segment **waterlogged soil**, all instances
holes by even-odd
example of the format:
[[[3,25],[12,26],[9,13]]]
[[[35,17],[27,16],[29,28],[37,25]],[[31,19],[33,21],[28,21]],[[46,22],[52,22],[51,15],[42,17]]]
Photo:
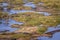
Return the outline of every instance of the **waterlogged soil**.
[[[0,31],[3,32],[1,31],[5,32],[3,31],[8,30],[8,32],[14,32],[14,31],[18,29],[16,28],[12,28],[11,25],[14,24],[23,24],[19,22],[14,21],[16,20],[9,19],[8,22],[8,24],[6,24],[6,20],[0,20]],[[41,37],[41,36],[36,38],[39,40],[60,40],[60,32],[56,32],[54,33],[53,34],[51,37],[44,37],[46,36]],[[8,12],[9,15],[14,14],[21,12],[34,12],[36,11],[28,10],[15,10],[11,9],[10,11],[6,10],[8,9],[4,7],[4,11],[3,9],[4,12]],[[50,32],[56,30],[60,30],[60,27],[59,29],[60,25],[59,27],[56,28],[52,27],[50,29],[50,26],[46,32]],[[42,12],[43,14],[44,13],[45,17],[46,16],[52,15],[48,13],[49,12]],[[8,5],[4,3],[3,7],[4,6],[6,6]],[[40,14],[41,12],[37,12]]]

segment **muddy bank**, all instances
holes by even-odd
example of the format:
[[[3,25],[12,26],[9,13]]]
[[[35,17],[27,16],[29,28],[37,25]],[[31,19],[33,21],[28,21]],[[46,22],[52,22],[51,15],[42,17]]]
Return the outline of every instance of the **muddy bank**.
[[[18,39],[10,38],[0,38],[0,40],[16,40]]]
[[[38,27],[24,27],[14,32],[18,33],[20,32],[25,33],[23,32],[30,33],[35,33],[38,29]]]
[[[45,36],[45,37],[53,37],[53,34],[57,32],[60,32],[60,30],[54,30],[55,31],[48,32],[41,35],[37,33],[27,33],[27,32],[12,33],[12,34],[10,33],[10,34],[4,34],[4,35],[7,35],[4,37],[3,38],[0,38],[0,40],[38,40],[38,38],[37,37],[41,37],[42,36],[44,37]],[[14,36],[11,36],[11,35],[14,35]],[[19,36],[18,39],[17,36]],[[16,36],[14,34],[16,34]],[[0,35],[1,36],[1,35]],[[20,36],[19,35],[20,35]],[[7,36],[7,37],[6,37]]]

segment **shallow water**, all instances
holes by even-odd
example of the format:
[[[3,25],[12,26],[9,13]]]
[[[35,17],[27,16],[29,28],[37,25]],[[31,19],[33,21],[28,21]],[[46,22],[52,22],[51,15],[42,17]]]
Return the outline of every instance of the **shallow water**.
[[[6,20],[0,20],[0,22],[2,22],[0,25],[0,31],[9,30],[9,32],[12,32],[18,29],[16,28],[12,28],[11,25],[14,24],[22,24],[24,23],[17,22],[13,20],[10,19],[8,22],[8,24],[6,24]]]
[[[50,13],[46,12],[38,12],[31,10],[13,10],[13,9],[9,11],[9,14],[15,14],[20,13],[29,12],[33,12],[37,13],[42,14],[45,16],[47,16],[52,15]]]
[[[0,3],[0,6],[4,7],[9,5],[7,4],[9,3]]]
[[[60,32],[57,32],[53,34],[51,38],[49,37],[44,37],[46,36],[40,37],[38,37],[38,40],[60,40]],[[47,31],[45,32],[50,32],[56,30],[60,30],[60,28],[56,27],[58,28],[53,27],[49,27]]]
[[[0,25],[0,31],[9,30],[11,32],[15,31],[16,30],[18,29],[16,28],[11,28],[11,25],[14,24],[24,24],[20,22],[17,22],[14,20],[9,19],[9,23],[8,21],[9,24],[7,24],[6,25],[5,20],[0,20],[0,22],[2,22]],[[26,12],[36,12],[32,10],[14,10],[12,9],[8,11],[6,7],[4,7],[4,10],[2,11],[7,12],[10,14],[13,14]],[[38,40],[60,40],[60,32],[58,32],[54,34],[52,38],[46,37],[38,37]],[[52,27],[48,28],[49,29],[45,32],[49,32],[55,30],[60,29],[60,26],[58,24],[59,27],[56,28]],[[47,12],[38,12],[36,13],[44,14],[46,16],[52,15]],[[28,3],[24,5],[26,6],[31,6],[35,7],[36,6],[32,4],[32,5]],[[6,6],[9,5],[5,3],[4,2],[2,6]],[[28,4],[29,4],[30,5],[28,5]],[[1,6],[1,5],[0,4],[0,6]]]
[[[60,32],[58,32],[54,34],[52,38],[46,37],[38,37],[38,40],[60,40]]]
[[[29,7],[36,8],[36,6],[37,5],[33,4],[33,2],[30,2],[26,3],[22,6],[28,6]]]
[[[2,8],[4,9],[4,12],[8,12],[10,14],[22,13],[27,12],[33,12],[45,15],[46,16],[52,15],[50,13],[46,12],[37,12],[33,10],[16,10],[12,9],[8,11],[6,7]],[[31,2],[30,2],[23,5],[24,6],[32,6],[30,7],[35,8],[37,6]],[[5,5],[7,6],[9,4],[5,3],[6,4],[3,3]]]

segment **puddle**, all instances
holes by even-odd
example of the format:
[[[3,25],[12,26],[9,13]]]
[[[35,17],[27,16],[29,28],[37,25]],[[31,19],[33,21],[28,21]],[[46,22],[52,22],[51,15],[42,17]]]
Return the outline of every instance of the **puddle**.
[[[9,11],[9,14],[14,14],[21,13],[28,12],[32,12],[42,14],[45,16],[50,16],[51,14],[47,12],[38,12],[31,10],[13,10],[13,9]]]
[[[27,2],[29,3],[26,3],[22,6],[33,7],[31,8],[36,8],[36,5],[32,2]]]
[[[60,32],[58,32],[54,34],[52,38],[46,37],[38,37],[38,40],[60,40]]]
[[[0,27],[0,31],[9,30],[9,32],[12,32],[18,29],[19,28],[12,28],[11,25],[14,24],[20,24],[20,25],[24,23],[16,22],[15,20],[11,20],[11,18],[8,22],[8,24],[5,23],[5,20],[0,20],[2,23],[0,25],[1,29]]]
[[[31,10],[13,10],[13,9],[9,11],[9,14],[14,14],[19,13],[30,12],[35,12]]]
[[[4,7],[9,5],[7,4],[9,3],[3,3],[5,2],[1,3],[0,2],[0,6]]]

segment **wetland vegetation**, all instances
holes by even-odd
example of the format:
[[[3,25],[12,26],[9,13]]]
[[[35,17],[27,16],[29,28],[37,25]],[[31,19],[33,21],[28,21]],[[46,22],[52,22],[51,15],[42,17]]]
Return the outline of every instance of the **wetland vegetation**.
[[[9,40],[41,40],[37,38],[40,36],[40,38],[43,36],[52,37],[53,35],[51,34],[53,34],[57,31],[58,32],[59,31],[60,33],[60,28],[59,30],[60,26],[59,27],[60,23],[60,1],[58,0],[0,0],[0,40],[6,40],[4,39]],[[51,27],[51,28],[52,31],[48,31],[50,27]],[[52,29],[53,27],[53,29],[57,29],[56,30],[52,30]],[[54,40],[53,37],[52,39]]]

